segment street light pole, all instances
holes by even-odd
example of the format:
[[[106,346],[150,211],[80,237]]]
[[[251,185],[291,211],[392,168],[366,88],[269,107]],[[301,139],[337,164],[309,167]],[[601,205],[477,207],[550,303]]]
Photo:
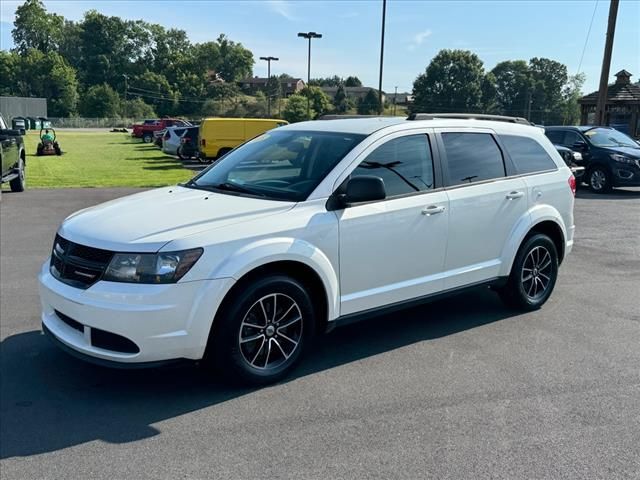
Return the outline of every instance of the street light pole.
[[[267,61],[268,65],[268,72],[267,81],[265,86],[265,90],[267,90],[268,106],[268,116],[270,119],[271,115],[270,113],[271,105],[271,97],[270,93],[268,89],[268,81],[269,83],[271,77],[270,70],[270,65],[271,61],[277,61],[280,59],[279,58],[271,56],[267,56],[269,57],[260,57],[261,60],[263,60]]]
[[[307,88],[309,88],[310,78],[310,72],[311,50],[311,40],[314,38],[322,38],[322,34],[314,32],[299,32],[297,35],[302,38],[308,39],[308,65]],[[308,91],[307,100],[307,117],[311,116],[310,115],[310,96]]]
[[[127,117],[127,105],[128,87],[128,83],[129,75],[125,74],[122,74],[125,80],[125,94],[124,101],[125,99],[124,106],[124,115],[126,119]]]
[[[395,86],[394,99],[393,112],[393,116],[397,115],[396,114],[397,96],[397,94],[398,86]]]

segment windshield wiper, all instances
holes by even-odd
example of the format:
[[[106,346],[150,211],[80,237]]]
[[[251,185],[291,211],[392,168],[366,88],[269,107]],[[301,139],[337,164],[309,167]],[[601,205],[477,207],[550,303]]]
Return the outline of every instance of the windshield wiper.
[[[251,195],[262,196],[262,197],[266,196],[265,194],[256,192],[255,191],[234,183],[230,182],[223,182],[221,183],[208,185],[207,187],[220,190],[232,191],[242,193],[246,193]]]

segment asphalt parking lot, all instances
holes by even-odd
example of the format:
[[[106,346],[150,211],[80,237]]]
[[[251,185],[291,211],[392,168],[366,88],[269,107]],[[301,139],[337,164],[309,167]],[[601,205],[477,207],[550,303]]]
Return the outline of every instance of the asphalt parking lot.
[[[195,367],[174,367],[143,371],[110,370],[82,363],[57,349],[40,332],[36,274],[49,251],[57,225],[70,212],[132,192],[124,189],[78,189],[70,190],[31,190],[21,194],[3,193],[1,202],[0,327],[0,476],[3,480],[33,478],[460,478],[640,478],[640,188],[599,196],[580,190],[576,205],[576,245],[562,268],[553,298],[539,311],[520,315],[505,309],[494,294],[483,290],[333,331],[305,360],[294,377],[280,384],[254,391],[228,388]]]

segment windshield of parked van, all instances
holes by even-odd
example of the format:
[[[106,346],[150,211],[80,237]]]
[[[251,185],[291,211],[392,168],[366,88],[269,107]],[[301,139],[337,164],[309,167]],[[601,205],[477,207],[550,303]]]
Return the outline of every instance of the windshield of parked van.
[[[365,135],[328,132],[284,130],[274,130],[261,135],[232,151],[183,186],[237,195],[263,197],[276,200],[297,201],[305,200],[309,195],[346,154],[365,138]]]
[[[594,128],[584,132],[584,134],[594,146],[601,147],[625,147],[640,148],[640,145],[637,143],[630,137],[625,134],[614,129]]]

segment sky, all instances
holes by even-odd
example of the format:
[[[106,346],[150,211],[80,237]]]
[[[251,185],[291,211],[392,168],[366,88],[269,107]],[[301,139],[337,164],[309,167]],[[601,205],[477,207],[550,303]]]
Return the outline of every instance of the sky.
[[[580,71],[586,74],[585,93],[597,90],[605,40],[609,5],[609,0],[515,0],[475,1],[387,0],[383,87],[386,92],[410,91],[416,76],[423,72],[431,59],[441,49],[469,49],[479,56],[488,71],[501,61],[547,57],[566,64],[570,75]],[[266,76],[266,63],[257,59],[261,56],[276,56],[281,60],[272,64],[272,74],[286,73],[306,80],[307,62],[307,41],[297,37],[299,31],[317,31],[324,36],[312,43],[311,77],[356,75],[368,86],[378,87],[382,6],[382,0],[258,0],[254,1],[192,0],[44,0],[47,9],[71,20],[80,20],[86,10],[95,9],[104,14],[145,21],[185,30],[193,42],[214,41],[221,32],[252,50],[256,61],[254,75]],[[640,0],[621,0],[619,8],[610,75],[622,69],[631,71],[634,81],[640,80]],[[16,8],[23,1],[1,0],[0,5],[0,49],[12,49],[11,30]]]

